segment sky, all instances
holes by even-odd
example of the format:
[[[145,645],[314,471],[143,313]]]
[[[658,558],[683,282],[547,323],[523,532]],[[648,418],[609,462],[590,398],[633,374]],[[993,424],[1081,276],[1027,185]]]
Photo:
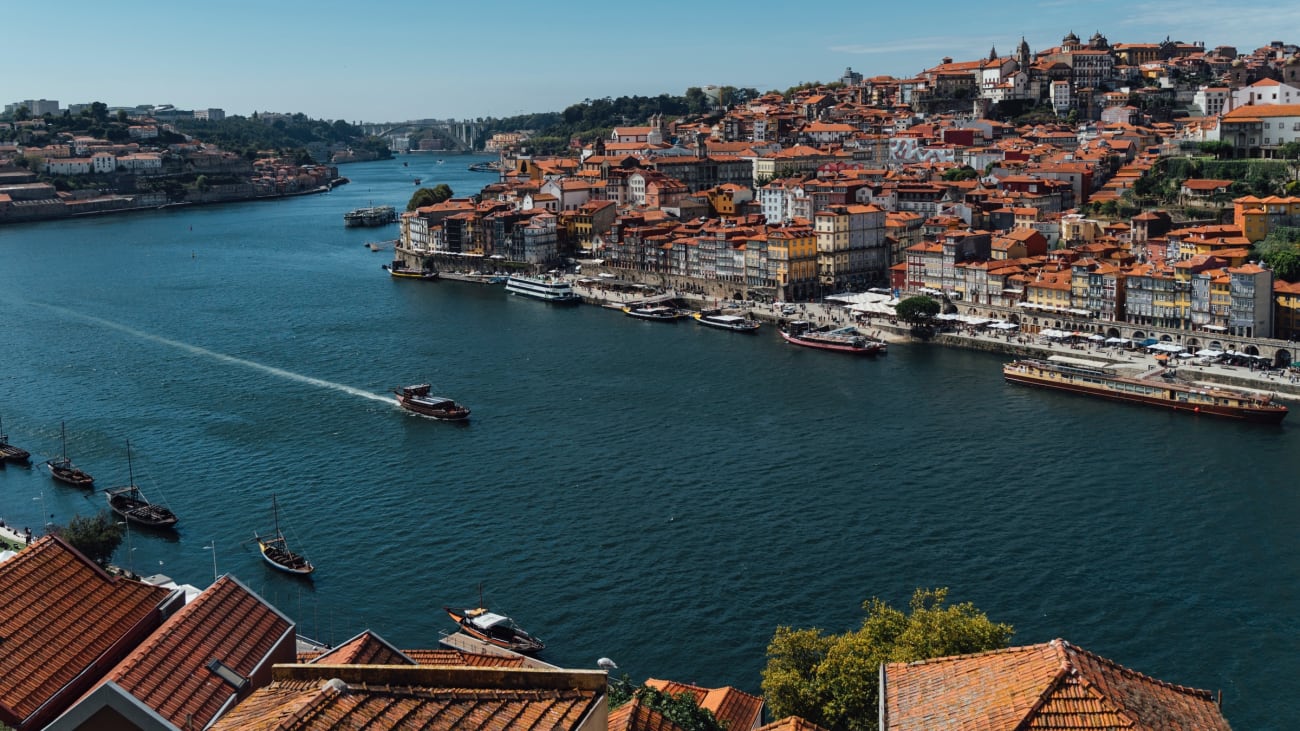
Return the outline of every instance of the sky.
[[[61,0],[54,11],[46,4],[5,0],[0,9],[8,71],[0,79],[0,105],[30,99],[55,99],[63,106],[100,100],[111,107],[169,103],[181,109],[221,108],[230,116],[270,111],[352,122],[387,122],[428,118],[459,119],[555,111],[590,98],[683,93],[689,87],[713,84],[780,91],[805,81],[836,81],[848,67],[865,75],[913,76],[949,55],[959,61],[1012,53],[1023,36],[1034,51],[1055,45],[1071,30],[1085,41],[1098,30],[1113,44],[1178,40],[1249,51],[1273,41],[1300,42],[1300,4],[1238,0],[1001,0],[994,2],[935,0],[922,4],[860,0],[712,2],[647,2],[568,0],[564,2],[357,0],[225,0],[215,3],[138,0]]]

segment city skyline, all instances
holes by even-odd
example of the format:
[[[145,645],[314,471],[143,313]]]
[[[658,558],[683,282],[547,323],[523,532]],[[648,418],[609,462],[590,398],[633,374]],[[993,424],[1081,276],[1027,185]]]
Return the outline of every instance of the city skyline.
[[[222,108],[230,116],[265,112],[302,113],[317,119],[375,122],[428,118],[470,118],[556,111],[589,98],[683,93],[688,86],[725,85],[778,91],[808,81],[835,82],[848,66],[865,75],[913,76],[947,56],[966,61],[987,55],[991,47],[1008,56],[1023,36],[1034,51],[1056,45],[1070,31],[1085,39],[1099,31],[1113,43],[1178,41],[1235,46],[1244,53],[1273,41],[1295,42],[1272,34],[1277,28],[1300,27],[1300,8],[1251,2],[1235,4],[1229,15],[1213,0],[1094,1],[1084,5],[1066,0],[1003,3],[973,14],[968,4],[943,1],[926,6],[924,17],[900,3],[871,7],[835,0],[797,17],[785,6],[764,13],[762,4],[731,7],[664,1],[649,14],[640,7],[582,1],[568,4],[561,12],[516,2],[431,6],[396,0],[365,6],[339,2],[257,4],[236,0],[207,15],[190,6],[128,0],[111,7],[122,20],[110,26],[130,41],[128,54],[110,44],[79,41],[53,49],[48,34],[35,32],[50,22],[49,13],[27,3],[6,8],[8,27],[29,30],[8,34],[10,57],[24,59],[22,74],[6,83],[5,104],[25,99],[55,99],[63,106],[101,101],[112,106],[171,104],[184,109]],[[64,16],[90,18],[102,15],[105,6],[74,0],[61,6]],[[95,70],[121,53],[121,69],[110,75]]]

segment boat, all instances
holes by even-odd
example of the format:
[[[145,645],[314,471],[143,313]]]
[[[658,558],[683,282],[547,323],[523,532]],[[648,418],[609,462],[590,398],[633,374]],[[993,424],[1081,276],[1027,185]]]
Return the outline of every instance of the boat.
[[[756,333],[760,326],[759,321],[741,316],[712,313],[696,312],[692,317],[701,325],[738,332],[751,333]]]
[[[573,291],[572,286],[568,281],[557,277],[540,277],[521,275],[511,275],[506,278],[505,289],[510,293],[559,304],[571,304],[581,302],[581,297]]]
[[[60,457],[45,461],[52,477],[57,480],[76,487],[87,488],[93,488],[94,478],[84,471],[73,466],[71,459],[67,456],[66,443],[66,431],[65,424],[61,422],[61,433],[62,449]]]
[[[417,177],[418,178],[414,178],[413,183],[413,184],[417,186],[421,184],[421,179]]]
[[[439,165],[444,164],[444,160],[442,159],[437,159],[435,163]]]
[[[428,384],[416,384],[393,390],[399,407],[409,411],[436,419],[447,421],[462,421],[467,420],[471,413],[469,409],[449,398],[438,396],[433,396],[428,393],[432,387]]]
[[[134,482],[133,470],[128,441],[127,446],[128,465],[130,477],[128,485],[105,490],[110,510],[129,522],[146,527],[166,529],[174,528],[178,517],[168,508],[160,504],[150,502],[142,493]]]
[[[0,463],[10,462],[19,463],[27,463],[30,459],[30,452],[10,444],[8,440],[8,435],[3,432],[2,422],[0,424]]]
[[[393,248],[395,242],[391,241],[386,241],[382,242],[368,242],[364,245],[371,251],[376,252]]]
[[[1122,374],[1109,364],[1060,356],[1052,356],[1045,360],[1029,358],[1015,360],[1003,365],[1004,378],[1008,382],[1085,394],[1113,400],[1144,404],[1186,412],[1231,418],[1246,421],[1278,424],[1288,415],[1288,407],[1273,401],[1271,396],[1216,386],[1205,386],[1179,379],[1174,369],[1158,368],[1142,377]]]
[[[500,164],[497,162],[480,162],[476,163],[470,164],[467,169],[473,172],[500,172]]]
[[[365,227],[383,226],[397,221],[396,209],[392,206],[374,206],[355,209],[344,214],[345,226],[350,227],[367,226]]]
[[[280,528],[278,520],[278,504],[273,494],[272,501],[275,528],[273,534],[264,536],[254,531],[254,539],[258,545],[263,559],[274,568],[281,571],[300,576],[309,576],[314,570],[314,566],[304,555],[294,552],[288,547],[286,539]]]
[[[674,307],[663,305],[644,305],[635,307],[631,306],[623,306],[622,311],[627,315],[634,318],[656,321],[674,322],[680,319],[687,317],[689,313]]]
[[[460,610],[444,606],[445,611],[459,626],[462,631],[473,637],[501,648],[524,654],[534,654],[546,649],[542,640],[527,633],[506,616],[488,611],[481,603],[479,607]]]
[[[413,269],[408,267],[398,259],[390,264],[381,265],[381,268],[389,272],[393,278],[399,278],[418,279],[426,281],[432,281],[437,280],[439,276],[437,271]]]
[[[780,331],[782,338],[793,344],[818,349],[860,355],[875,356],[884,351],[884,344],[863,335],[854,328],[850,327],[827,331],[815,329],[809,321],[797,320],[790,322],[786,329]]]

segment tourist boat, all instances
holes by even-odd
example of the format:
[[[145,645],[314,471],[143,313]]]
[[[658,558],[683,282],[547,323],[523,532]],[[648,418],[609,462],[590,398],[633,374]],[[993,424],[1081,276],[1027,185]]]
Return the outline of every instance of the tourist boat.
[[[71,459],[67,456],[66,443],[66,431],[65,424],[61,422],[61,430],[62,452],[58,458],[47,460],[45,464],[48,468],[52,477],[57,480],[76,487],[85,488],[93,488],[94,478],[84,471],[73,466]]]
[[[30,459],[30,453],[27,451],[8,443],[8,435],[3,432],[2,422],[0,425],[0,463],[8,462],[21,463],[27,463]]]
[[[350,227],[365,226],[369,227],[386,225],[397,221],[396,209],[392,206],[374,206],[355,209],[344,214],[345,226]]]
[[[468,419],[471,413],[469,409],[449,398],[429,395],[431,386],[427,384],[417,384],[393,390],[399,407],[418,414],[445,421],[462,421]]]
[[[168,529],[173,528],[177,522],[177,516],[168,508],[160,504],[150,502],[141,492],[134,482],[133,470],[128,441],[127,446],[128,465],[130,478],[128,485],[106,490],[109,507],[115,513],[131,523],[147,527]]]
[[[667,305],[644,305],[635,307],[631,306],[623,306],[622,311],[630,317],[654,321],[664,321],[673,322],[687,317],[689,313]]]
[[[786,329],[780,331],[782,337],[789,343],[812,348],[859,355],[874,356],[884,351],[884,344],[863,335],[854,328],[850,327],[827,331],[815,330],[809,321],[798,320],[790,322]]]
[[[554,277],[539,277],[520,275],[510,275],[506,280],[505,288],[507,292],[559,304],[579,303],[582,298],[572,289],[572,285],[566,280]]]
[[[721,314],[709,314],[698,312],[692,316],[701,325],[738,332],[751,333],[756,333],[760,326],[759,321],[741,316]]]
[[[280,528],[278,518],[278,504],[273,494],[272,498],[274,521],[275,526],[273,535],[264,536],[254,531],[254,539],[258,545],[263,559],[274,568],[281,571],[300,576],[309,576],[314,570],[314,565],[303,555],[292,551],[288,546],[285,537]]]
[[[409,268],[399,260],[388,264],[381,265],[381,268],[389,272],[390,276],[394,278],[405,279],[417,279],[425,281],[433,281],[438,280],[439,276],[437,271],[428,271]]]
[[[1109,399],[1256,422],[1279,424],[1286,416],[1288,407],[1272,402],[1272,397],[1216,386],[1205,386],[1178,379],[1169,369],[1162,368],[1144,377],[1123,375],[1107,364],[1053,355],[1048,359],[1019,359],[1003,365],[1004,379],[1009,382],[1091,395]]]
[[[484,606],[460,610],[444,606],[445,611],[459,626],[462,631],[473,637],[496,646],[516,652],[527,654],[535,654],[546,648],[540,639],[529,634],[519,627],[509,617],[488,611]]]

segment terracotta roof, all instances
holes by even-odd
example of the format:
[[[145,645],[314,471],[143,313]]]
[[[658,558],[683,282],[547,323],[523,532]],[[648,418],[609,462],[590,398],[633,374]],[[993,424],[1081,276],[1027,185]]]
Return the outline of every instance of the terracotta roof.
[[[688,684],[651,678],[646,680],[645,685],[675,696],[685,692],[690,693],[701,707],[712,712],[721,721],[725,721],[730,731],[744,731],[755,727],[761,719],[763,699],[730,686],[714,689],[708,689]]]
[[[244,679],[251,679],[260,672],[262,685],[270,681],[269,668],[273,661],[291,661],[294,657],[294,624],[237,580],[227,574],[166,621],[163,625],[106,676],[105,681],[111,681],[180,728],[191,722],[198,727],[207,726],[237,692],[208,666],[215,659]]]
[[[757,731],[829,731],[823,727],[797,716],[787,716],[787,717],[760,727]]]
[[[414,659],[406,655],[373,632],[366,630],[336,647],[313,658],[308,662],[323,664],[386,665],[414,665],[418,664]]]
[[[9,599],[0,603],[0,637],[4,637],[4,651],[0,653],[0,721],[15,726],[31,716],[59,693],[72,691],[80,696],[97,677],[81,678],[82,672],[95,672],[96,664],[119,659],[110,655],[133,631],[147,633],[161,623],[160,607],[172,593],[169,589],[111,576],[59,538],[46,535],[0,566],[0,595]],[[86,687],[75,687],[79,680],[86,682]]]
[[[1166,731],[1226,731],[1230,728],[1210,692],[1178,686],[1150,678],[1057,639],[1044,644],[910,663],[888,663],[884,668],[884,731],[960,729],[964,731],[1047,728],[1083,731],[1090,729],[1146,729]]]
[[[659,712],[651,709],[641,703],[639,698],[634,698],[608,714],[607,731],[683,731],[682,727]]]
[[[372,730],[420,728],[430,731],[465,729],[492,731],[545,729],[550,730],[578,729],[603,700],[605,673],[593,671],[555,671],[375,666],[314,665],[279,665],[274,668],[274,683],[257,691],[215,723],[211,731],[275,730],[286,731],[347,728]]]

